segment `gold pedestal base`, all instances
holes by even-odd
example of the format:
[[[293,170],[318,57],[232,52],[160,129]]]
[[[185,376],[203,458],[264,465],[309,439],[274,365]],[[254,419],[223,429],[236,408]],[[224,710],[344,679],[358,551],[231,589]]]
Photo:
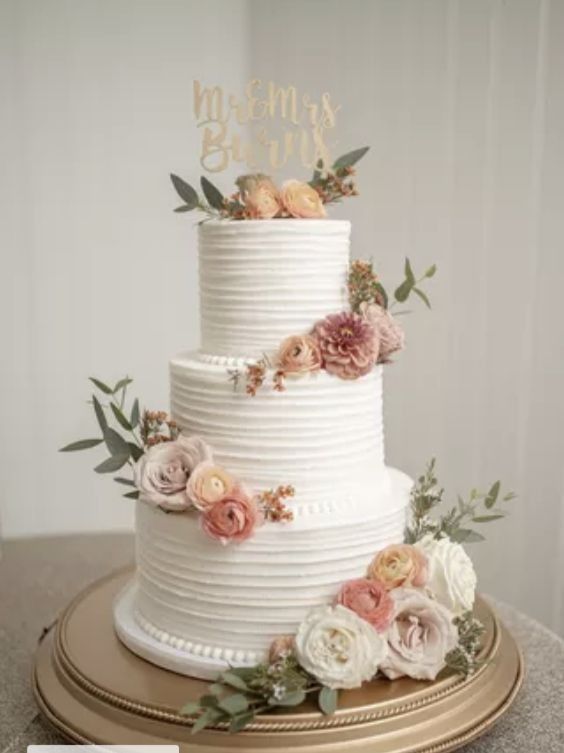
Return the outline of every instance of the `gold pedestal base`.
[[[201,695],[207,684],[157,667],[132,654],[115,636],[112,620],[112,602],[132,574],[123,570],[93,584],[76,598],[64,612],[53,635],[46,637],[37,652],[34,675],[35,696],[43,713],[64,736],[77,743],[109,744],[179,744],[182,753],[222,753],[227,749],[265,753],[273,750],[306,753],[337,753],[353,750],[374,753],[438,753],[454,750],[488,730],[511,705],[523,679],[523,661],[516,643],[485,602],[479,599],[476,612],[487,628],[482,656],[487,662],[468,681],[447,672],[433,683],[403,679],[394,681],[376,680],[360,689],[340,693],[338,713],[330,717],[322,716],[312,703],[287,712],[261,715],[244,732],[232,735],[221,729],[205,730],[192,737],[190,722],[176,713],[184,703]]]

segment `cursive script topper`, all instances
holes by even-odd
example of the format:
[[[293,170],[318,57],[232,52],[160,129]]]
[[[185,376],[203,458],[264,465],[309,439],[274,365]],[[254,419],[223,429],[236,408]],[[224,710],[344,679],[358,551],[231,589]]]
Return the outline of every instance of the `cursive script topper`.
[[[243,97],[227,93],[219,86],[205,87],[198,81],[193,82],[193,105],[197,126],[202,132],[200,163],[205,171],[217,173],[224,170],[233,162],[245,164],[251,172],[267,165],[270,170],[282,168],[293,158],[299,160],[302,166],[312,169],[320,164],[331,165],[330,152],[325,138],[326,132],[335,127],[340,106],[332,103],[330,94],[324,93],[316,100],[307,93],[302,93],[293,85],[282,87],[271,81],[251,79],[245,87]]]

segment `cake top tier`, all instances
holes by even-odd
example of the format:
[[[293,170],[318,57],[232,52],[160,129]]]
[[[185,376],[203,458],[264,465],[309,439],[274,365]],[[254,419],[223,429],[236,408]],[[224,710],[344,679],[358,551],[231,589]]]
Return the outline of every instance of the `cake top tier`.
[[[305,334],[329,312],[343,310],[347,304],[346,284],[349,259],[350,222],[339,220],[276,219],[272,220],[212,221],[202,224],[199,229],[199,259],[201,322],[201,349],[206,354],[245,358],[254,358],[274,353],[284,338],[294,334]]]

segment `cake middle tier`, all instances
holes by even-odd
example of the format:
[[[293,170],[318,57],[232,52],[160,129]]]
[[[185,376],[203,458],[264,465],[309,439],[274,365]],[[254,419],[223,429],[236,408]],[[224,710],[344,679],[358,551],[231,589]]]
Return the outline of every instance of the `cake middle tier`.
[[[382,404],[382,367],[377,367],[369,374],[355,381],[340,380],[324,372],[287,380],[286,390],[281,393],[274,391],[271,374],[254,398],[245,393],[245,362],[220,357],[212,358],[193,353],[179,356],[170,363],[171,397],[171,412],[184,434],[201,436],[212,448],[216,462],[257,492],[283,485],[292,484],[297,492],[292,504],[295,515],[338,511],[368,504],[378,507],[378,501],[386,498],[390,482],[384,463]]]

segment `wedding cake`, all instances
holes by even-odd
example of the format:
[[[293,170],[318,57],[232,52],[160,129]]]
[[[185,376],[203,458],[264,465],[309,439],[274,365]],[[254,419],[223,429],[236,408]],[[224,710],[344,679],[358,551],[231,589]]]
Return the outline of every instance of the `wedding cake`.
[[[199,257],[201,350],[179,355],[170,361],[171,416],[183,436],[200,438],[213,454],[213,463],[244,482],[246,488],[258,492],[284,486],[293,491],[284,522],[265,519],[246,540],[222,544],[204,532],[197,516],[175,514],[147,501],[142,488],[136,511],[136,575],[115,606],[115,624],[119,636],[130,649],[155,663],[193,677],[213,678],[227,666],[252,666],[263,660],[276,636],[294,634],[310,609],[331,603],[342,582],[362,576],[375,552],[403,540],[411,479],[385,465],[382,407],[382,365],[374,365],[352,378],[320,368],[286,372],[283,389],[275,379],[280,344],[297,333],[307,333],[330,313],[347,310],[351,223],[336,219],[278,219],[213,220],[199,225]],[[256,363],[262,364],[258,383],[242,384]]]

